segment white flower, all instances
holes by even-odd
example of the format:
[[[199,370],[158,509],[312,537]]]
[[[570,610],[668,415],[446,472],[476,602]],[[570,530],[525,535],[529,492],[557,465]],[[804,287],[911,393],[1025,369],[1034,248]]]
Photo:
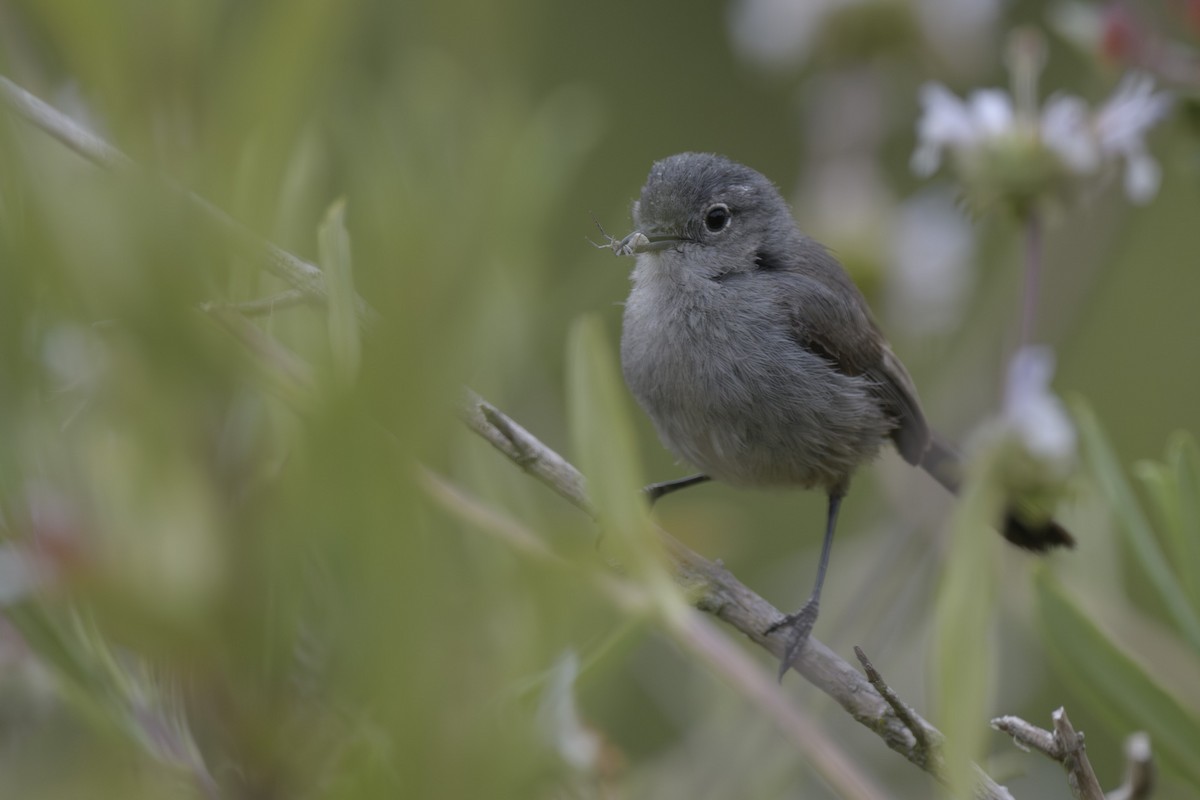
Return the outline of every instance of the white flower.
[[[926,84],[920,91],[922,114],[917,124],[917,146],[910,164],[916,174],[927,177],[939,168],[944,154],[952,156],[969,190],[987,197],[1001,197],[1022,205],[1056,193],[1062,186],[1064,178],[1076,181],[1093,176],[1119,161],[1124,161],[1124,189],[1133,202],[1147,203],[1159,189],[1160,168],[1146,150],[1144,135],[1167,115],[1173,100],[1168,92],[1156,92],[1151,77],[1133,74],[1124,78],[1110,98],[1094,112],[1082,99],[1068,95],[1051,96],[1042,109],[1015,109],[1009,93],[996,89],[974,91],[963,101],[939,83]]]
[[[1091,117],[1087,105],[1082,99],[1073,96],[1057,95],[1048,100],[1042,113],[1040,128],[1041,142],[1058,156],[1070,171],[1079,174],[1091,174],[1101,165],[1101,155],[1097,141],[1090,133]]]
[[[1100,150],[1107,155],[1122,157],[1126,161],[1125,190],[1134,202],[1143,203],[1149,201],[1157,191],[1161,173],[1159,166],[1146,152],[1144,138],[1148,130],[1164,118],[1170,110],[1173,97],[1167,92],[1155,93],[1153,78],[1143,74],[1130,74],[1123,79],[1114,93],[1096,113],[1094,124]]]
[[[1029,346],[1019,350],[1010,363],[1005,390],[1001,421],[1005,429],[1014,436],[1028,455],[1057,475],[1064,476],[1074,465],[1076,449],[1076,432],[1061,401],[1049,388],[1054,369],[1054,355],[1048,347]]]
[[[1001,90],[991,89],[973,92],[964,102],[939,83],[928,83],[921,88],[920,99],[923,106],[923,113],[917,124],[918,146],[912,157],[911,166],[914,172],[924,178],[934,173],[940,165],[943,150],[966,152],[1007,133],[1013,126],[1015,116],[1010,96]]]

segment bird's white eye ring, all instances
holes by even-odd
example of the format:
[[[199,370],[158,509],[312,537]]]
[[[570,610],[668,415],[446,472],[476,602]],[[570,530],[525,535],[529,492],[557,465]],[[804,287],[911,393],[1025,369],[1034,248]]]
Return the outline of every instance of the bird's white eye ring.
[[[723,203],[718,203],[709,207],[704,214],[704,225],[709,232],[716,233],[728,228],[732,222],[733,214],[727,205]]]

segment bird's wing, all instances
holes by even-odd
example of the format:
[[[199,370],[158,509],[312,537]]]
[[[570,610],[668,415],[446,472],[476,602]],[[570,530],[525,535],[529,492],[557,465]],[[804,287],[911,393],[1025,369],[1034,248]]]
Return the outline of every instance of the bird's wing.
[[[912,380],[903,364],[885,342],[882,346],[883,359],[878,370],[871,373],[881,387],[890,412],[895,415],[899,423],[892,435],[897,449],[908,463],[919,466],[930,444],[931,432],[926,421]]]
[[[896,419],[897,426],[891,435],[901,455],[911,464],[919,464],[929,444],[930,435],[913,382],[904,366],[891,350],[875,324],[859,291],[841,269],[816,274],[807,271],[790,273],[789,280],[803,281],[806,285],[799,291],[787,293],[793,298],[803,298],[802,304],[793,301],[788,309],[792,335],[799,344],[828,361],[834,369],[851,376],[863,376],[870,380],[887,413]]]

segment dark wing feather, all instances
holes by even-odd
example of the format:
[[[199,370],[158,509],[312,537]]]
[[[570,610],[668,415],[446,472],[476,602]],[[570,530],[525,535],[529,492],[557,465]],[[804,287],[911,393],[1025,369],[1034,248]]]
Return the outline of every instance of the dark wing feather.
[[[903,365],[893,353],[875,324],[861,293],[832,257],[823,252],[809,253],[799,270],[789,270],[791,279],[802,281],[805,285],[791,296],[803,298],[803,305],[788,308],[793,336],[799,344],[824,358],[836,369],[845,375],[869,377],[886,412],[896,420],[896,427],[892,434],[897,449],[909,464],[919,465],[929,444],[930,434],[912,380]]]
[[[930,431],[919,402],[913,382],[906,369],[885,342],[882,347],[883,360],[879,369],[870,373],[880,386],[889,411],[896,417],[899,426],[891,433],[897,449],[908,463],[915,465],[920,464],[929,446],[930,440]]]

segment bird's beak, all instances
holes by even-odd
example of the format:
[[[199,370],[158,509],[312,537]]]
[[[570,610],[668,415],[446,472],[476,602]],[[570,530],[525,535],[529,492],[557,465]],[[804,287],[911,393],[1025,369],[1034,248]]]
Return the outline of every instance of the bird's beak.
[[[611,247],[617,256],[627,256],[647,252],[661,251],[675,246],[684,241],[681,237],[669,234],[647,233],[640,231],[634,231],[621,240],[613,239]]]

